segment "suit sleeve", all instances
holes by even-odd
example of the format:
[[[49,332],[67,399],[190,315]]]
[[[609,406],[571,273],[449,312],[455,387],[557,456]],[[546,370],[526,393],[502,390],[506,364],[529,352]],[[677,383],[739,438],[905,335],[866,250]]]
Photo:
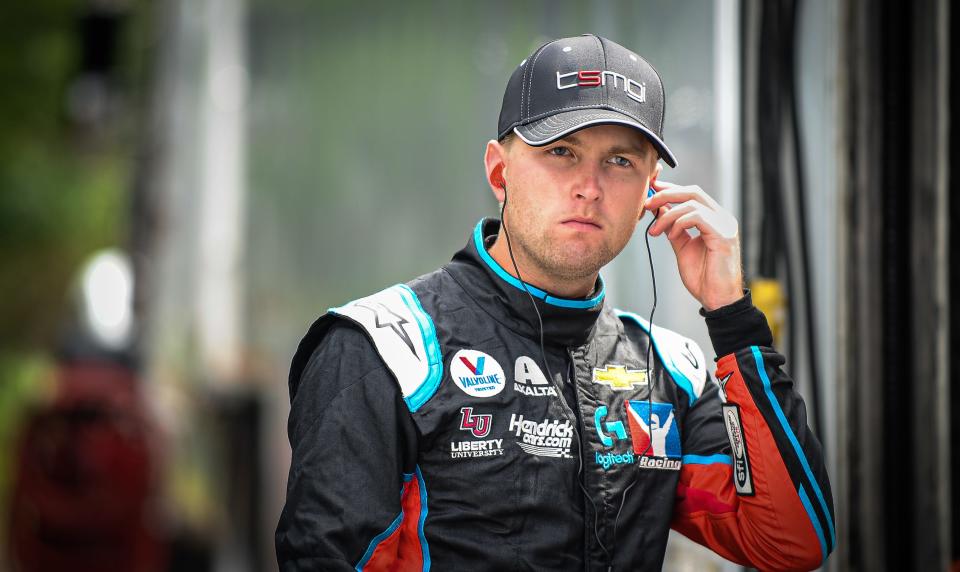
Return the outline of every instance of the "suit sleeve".
[[[418,517],[416,460],[417,432],[397,384],[364,333],[348,321],[327,317],[329,324],[318,321],[325,329],[314,350],[301,344],[300,354],[310,357],[299,375],[291,375],[291,409],[287,428],[292,452],[286,499],[275,536],[280,571],[375,569],[377,563],[396,562],[404,545],[417,542],[416,528],[410,529],[410,517]]]
[[[810,570],[821,566],[835,546],[833,501],[820,443],[807,425],[805,405],[791,378],[781,369],[785,359],[772,349],[772,337],[763,314],[753,306],[748,292],[742,300],[713,312],[704,312],[711,339],[718,356],[716,376],[718,383],[708,383],[699,401],[688,411],[683,438],[684,456],[672,528],[732,561],[762,569],[789,570]]]

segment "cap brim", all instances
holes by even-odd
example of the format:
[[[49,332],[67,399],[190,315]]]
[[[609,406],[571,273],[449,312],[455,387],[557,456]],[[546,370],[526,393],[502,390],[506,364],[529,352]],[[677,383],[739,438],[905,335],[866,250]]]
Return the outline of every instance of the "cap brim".
[[[642,132],[656,149],[661,159],[665,161],[670,167],[675,168],[677,164],[676,158],[663,141],[648,128],[630,117],[615,111],[603,109],[583,109],[559,113],[524,125],[516,126],[513,131],[527,144],[533,146],[544,146],[581,129],[597,125],[610,124],[618,124],[634,128]]]

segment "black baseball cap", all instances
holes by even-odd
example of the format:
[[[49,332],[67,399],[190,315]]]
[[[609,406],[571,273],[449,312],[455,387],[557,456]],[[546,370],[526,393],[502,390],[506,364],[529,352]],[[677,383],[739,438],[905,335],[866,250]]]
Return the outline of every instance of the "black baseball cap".
[[[543,146],[580,129],[601,124],[620,124],[638,129],[649,139],[661,158],[671,167],[677,167],[676,158],[663,141],[663,124],[665,104],[664,90],[658,72],[643,58],[613,41],[591,34],[554,40],[539,47],[515,69],[505,90],[498,126],[498,141],[512,131],[530,146]]]

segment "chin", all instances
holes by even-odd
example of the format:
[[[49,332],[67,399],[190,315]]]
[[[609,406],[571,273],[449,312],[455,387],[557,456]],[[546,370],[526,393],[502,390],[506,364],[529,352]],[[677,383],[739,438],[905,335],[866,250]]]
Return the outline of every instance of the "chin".
[[[569,278],[582,278],[591,276],[596,273],[608,262],[607,257],[595,251],[588,252],[581,255],[573,251],[566,251],[561,257],[557,257],[554,261],[554,266],[558,273]]]

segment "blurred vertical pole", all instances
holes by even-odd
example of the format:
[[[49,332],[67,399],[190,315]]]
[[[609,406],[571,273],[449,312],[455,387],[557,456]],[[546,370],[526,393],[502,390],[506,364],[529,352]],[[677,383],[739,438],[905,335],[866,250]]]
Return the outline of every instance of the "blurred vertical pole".
[[[242,313],[243,279],[242,263],[244,227],[245,161],[245,113],[247,82],[245,44],[245,6],[243,0],[206,0],[204,4],[206,37],[203,94],[201,101],[201,184],[199,188],[198,241],[196,264],[196,319],[199,358],[203,369],[214,383],[236,381],[241,377],[243,333]]]
[[[913,443],[917,453],[912,482],[917,492],[916,502],[912,504],[913,519],[918,525],[911,530],[916,548],[913,564],[914,569],[947,570],[950,562],[950,502],[949,381],[948,350],[949,332],[948,251],[948,192],[949,62],[950,49],[949,4],[948,0],[926,0],[913,3],[913,42],[910,63],[913,78],[912,135],[909,158],[912,164],[912,184],[909,192],[911,224],[910,248],[914,330],[917,334],[912,344],[915,385]]]
[[[948,1],[924,0],[913,2],[848,0],[846,7],[846,67],[853,71],[846,86],[847,190],[846,296],[842,316],[848,332],[844,340],[846,411],[850,424],[842,493],[850,512],[844,525],[848,546],[841,541],[844,570],[947,570],[949,560],[950,516],[949,366],[948,353],[950,303],[947,281],[949,68]]]
[[[741,129],[740,106],[740,28],[739,24],[740,0],[716,0],[714,24],[714,89],[716,95],[714,99],[714,115],[716,124],[714,132],[719,202],[730,212],[738,213],[740,209],[740,163],[739,158],[741,146],[740,137]]]
[[[715,124],[714,135],[714,145],[716,160],[717,199],[724,208],[739,217],[742,196],[740,155],[742,147],[741,134],[741,79],[740,70],[742,34],[740,24],[741,0],[715,0],[714,13],[714,111]],[[725,561],[720,566],[721,571],[730,572],[744,569],[738,565]]]

